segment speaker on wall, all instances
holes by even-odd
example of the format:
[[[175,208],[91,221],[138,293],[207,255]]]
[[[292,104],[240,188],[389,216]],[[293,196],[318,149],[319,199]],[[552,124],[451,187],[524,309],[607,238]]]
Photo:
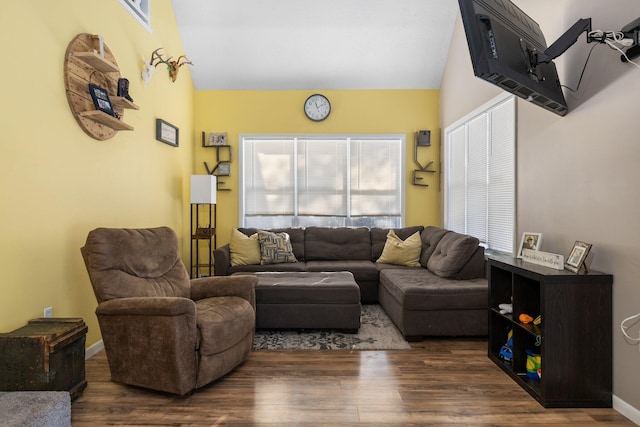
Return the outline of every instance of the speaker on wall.
[[[419,146],[430,146],[430,130],[421,130],[416,133],[417,144]]]

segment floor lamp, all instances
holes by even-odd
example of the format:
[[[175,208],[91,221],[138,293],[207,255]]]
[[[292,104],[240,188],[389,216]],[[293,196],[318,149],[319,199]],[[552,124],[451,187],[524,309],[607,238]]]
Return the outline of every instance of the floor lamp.
[[[208,276],[213,275],[213,256],[212,251],[216,245],[216,235],[215,231],[216,219],[216,176],[212,175],[191,175],[191,239],[190,276],[193,278],[200,276],[200,268],[208,268]],[[200,243],[205,240],[208,248],[207,263],[200,263]],[[200,206],[208,207],[208,222],[204,227],[200,223]],[[207,218],[207,214],[205,212],[204,218]]]

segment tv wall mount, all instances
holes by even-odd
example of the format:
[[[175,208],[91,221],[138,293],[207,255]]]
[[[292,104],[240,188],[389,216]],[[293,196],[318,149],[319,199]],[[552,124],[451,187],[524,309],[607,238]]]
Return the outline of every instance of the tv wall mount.
[[[533,48],[529,47],[522,39],[521,44],[530,75],[535,76],[541,81],[542,77],[536,70],[538,64],[550,62],[564,53],[574,44],[583,32],[587,32],[587,43],[597,42],[603,44],[608,44],[613,41],[620,41],[613,38],[613,32],[608,32],[592,31],[592,22],[591,18],[584,18],[579,20],[542,53]],[[623,27],[620,32],[623,38],[629,40],[630,46],[627,51],[627,55],[622,55],[621,59],[624,63],[629,58],[640,56],[640,18],[638,18]]]

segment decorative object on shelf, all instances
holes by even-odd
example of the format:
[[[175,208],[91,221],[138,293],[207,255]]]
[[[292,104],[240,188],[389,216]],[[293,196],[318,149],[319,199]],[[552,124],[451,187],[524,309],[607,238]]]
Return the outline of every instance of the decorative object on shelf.
[[[123,118],[125,109],[140,109],[131,100],[122,96],[118,96],[120,75],[119,69],[113,54],[100,35],[80,33],[69,44],[65,53],[64,70],[64,78],[66,94],[70,109],[76,121],[86,134],[97,140],[106,140],[112,137],[120,130],[134,130],[131,126],[115,117]],[[106,112],[102,109],[97,109],[92,96],[98,94],[91,91],[90,84],[107,93],[114,114],[110,114],[106,105],[102,102],[97,103],[105,106]],[[100,91],[100,99],[105,98]]]
[[[305,114],[310,120],[319,122],[325,120],[329,115],[331,111],[331,105],[327,97],[321,94],[313,94],[306,99],[304,105],[304,110]]]
[[[418,159],[418,147],[431,147],[430,138],[430,130],[421,130],[415,133],[414,152],[414,163],[419,167],[413,171],[413,175],[412,184],[414,185],[428,187],[428,184],[424,184],[420,182],[425,178],[418,175],[421,173],[434,173],[437,171],[429,169],[433,162],[432,160],[424,166],[420,162]]]
[[[209,133],[209,137],[205,140],[203,137],[203,147],[213,147],[221,145],[226,145],[227,143],[227,134],[226,132],[224,133]]]
[[[179,147],[179,129],[173,125],[161,119],[156,119],[156,139],[167,144],[175,147]]]
[[[119,78],[118,81],[118,89],[117,96],[122,97],[126,99],[131,102],[133,102],[133,100],[130,95],[129,92],[129,80],[125,78]]]
[[[171,78],[172,82],[176,81],[180,67],[187,64],[192,65],[194,64],[184,55],[179,56],[177,60],[170,60],[174,57],[170,57],[166,59],[163,58],[163,54],[159,52],[162,48],[158,48],[152,52],[150,61],[144,61],[144,68],[142,72],[142,78],[145,82],[145,86],[148,84],[156,68],[160,64],[165,64],[169,73],[169,77]]]
[[[577,274],[583,266],[587,273],[589,268],[584,263],[587,257],[592,246],[591,244],[579,241],[575,241],[573,248],[565,263],[565,268]]]
[[[565,256],[531,249],[523,248],[521,253],[523,261],[529,262],[535,264],[544,266],[558,270],[564,270],[564,257]]]
[[[97,110],[102,111],[112,116],[117,117],[115,113],[108,94],[105,89],[96,85],[89,83],[88,86],[92,99]]]
[[[540,249],[541,244],[542,240],[542,234],[540,233],[524,232],[522,236],[518,252],[517,258],[522,258],[522,253],[523,249],[528,249],[536,251]]]
[[[215,229],[216,219],[216,201],[217,181],[215,176],[211,175],[191,175],[191,236],[190,275],[192,278],[199,277],[201,268],[208,268],[208,276],[213,275],[213,256],[212,252],[216,245],[216,233]],[[204,240],[207,244],[207,252],[206,262],[200,262],[200,242]],[[204,225],[200,225],[201,207],[206,211],[205,218],[208,218],[208,223]]]
[[[226,162],[221,162],[216,165],[217,170],[216,168],[214,171],[214,175],[219,176],[229,176],[230,174],[230,163]]]

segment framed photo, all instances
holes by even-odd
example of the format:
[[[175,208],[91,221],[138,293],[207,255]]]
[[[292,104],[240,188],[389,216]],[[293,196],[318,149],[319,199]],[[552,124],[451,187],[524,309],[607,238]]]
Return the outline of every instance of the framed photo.
[[[570,254],[565,262],[565,268],[577,274],[583,266],[585,261],[592,246],[591,244],[579,241],[576,241]]]
[[[156,119],[156,139],[167,144],[175,147],[179,147],[179,129],[167,122],[161,119]]]
[[[208,139],[205,141],[203,141],[205,147],[218,146],[227,144],[227,133],[210,133]]]
[[[542,233],[524,232],[521,239],[520,245],[518,251],[517,258],[522,258],[522,249],[530,249],[536,251],[540,250],[542,239]]]
[[[116,115],[111,102],[107,91],[103,88],[96,85],[90,83],[88,86],[90,94],[94,103],[96,109],[104,112],[112,116],[116,117]]]
[[[220,162],[216,167],[215,171],[215,175],[220,176],[229,176],[230,174],[230,163],[224,162]]]

